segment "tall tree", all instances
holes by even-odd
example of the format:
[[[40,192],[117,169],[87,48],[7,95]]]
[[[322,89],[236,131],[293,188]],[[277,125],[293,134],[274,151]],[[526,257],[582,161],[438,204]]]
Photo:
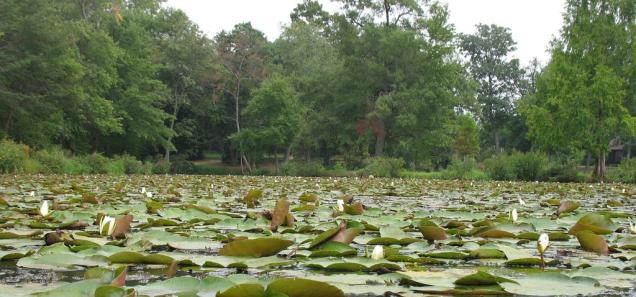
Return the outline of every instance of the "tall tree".
[[[344,13],[334,16],[334,26],[338,29],[333,38],[337,38],[337,44],[344,58],[347,72],[344,78],[348,85],[342,92],[349,98],[357,100],[358,111],[347,115],[358,120],[357,132],[363,137],[370,134],[374,140],[371,149],[375,156],[382,156],[386,153],[393,156],[406,158],[411,164],[433,159],[440,162],[441,151],[449,151],[451,137],[445,126],[457,116],[455,109],[468,102],[469,85],[464,68],[455,56],[455,32],[448,22],[448,11],[446,7],[435,3],[429,5],[423,1],[343,1]]]
[[[206,37],[192,21],[188,19],[184,12],[179,10],[166,9],[161,11],[153,24],[157,45],[160,49],[158,62],[160,63],[159,78],[169,87],[168,104],[165,110],[170,113],[169,128],[174,130],[177,136],[188,138],[195,134],[196,125],[191,116],[183,120],[182,115],[192,113],[192,105],[195,101],[205,97],[211,102],[211,89],[206,94],[205,89],[212,86],[212,80],[210,74],[213,70],[211,66],[213,50],[212,41]],[[168,162],[170,159],[171,147],[166,147],[164,157]],[[172,142],[172,136],[167,140]]]
[[[220,62],[225,68],[227,75],[224,79],[224,90],[232,95],[234,103],[234,117],[236,132],[240,134],[241,130],[240,118],[241,108],[246,103],[241,101],[242,93],[248,86],[253,87],[263,80],[265,73],[265,49],[267,42],[262,32],[254,29],[250,23],[242,23],[236,25],[232,31],[228,32],[223,31],[216,36],[216,52],[219,58]],[[250,172],[250,164],[241,148],[239,147],[240,160],[242,169],[244,164]]]
[[[253,92],[253,97],[249,102],[243,113],[246,119],[247,126],[230,137],[241,146],[247,152],[252,154],[249,159],[255,162],[264,152],[274,155],[277,172],[279,168],[279,153],[291,145],[302,126],[303,111],[298,101],[298,95],[289,81],[277,75],[264,81],[258,89]]]
[[[495,25],[477,24],[477,33],[462,36],[461,47],[470,60],[470,71],[473,78],[479,85],[477,92],[477,100],[480,106],[480,122],[485,132],[494,143],[496,153],[502,152],[501,135],[502,130],[513,114],[514,100],[520,97],[520,85],[522,74],[518,59],[511,59],[510,55],[516,48],[516,44],[509,29]]]
[[[539,80],[537,96],[530,104],[527,113],[530,134],[535,143],[544,149],[555,150],[572,149],[589,151],[596,159],[595,176],[602,181],[605,173],[605,159],[609,149],[609,141],[621,134],[634,135],[636,128],[636,118],[630,114],[627,104],[633,101],[633,93],[630,87],[634,85],[633,39],[636,26],[636,3],[629,0],[568,0],[561,38],[555,41],[552,50],[552,60]]]

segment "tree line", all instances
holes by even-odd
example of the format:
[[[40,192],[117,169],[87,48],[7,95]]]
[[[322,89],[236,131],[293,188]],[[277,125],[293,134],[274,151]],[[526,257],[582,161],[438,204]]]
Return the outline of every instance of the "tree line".
[[[545,66],[535,60],[525,66],[513,57],[516,46],[510,29],[492,24],[478,24],[472,34],[459,34],[449,20],[448,7],[435,1],[411,0],[338,0],[342,9],[330,14],[317,1],[305,0],[290,13],[290,21],[276,40],[269,42],[263,33],[249,23],[239,24],[210,38],[182,11],[164,6],[161,0],[4,0],[0,5],[0,136],[40,149],[58,146],[74,154],[100,153],[109,156],[129,154],[141,159],[200,159],[206,151],[220,152],[225,162],[239,164],[248,173],[264,162],[318,162],[331,167],[336,161],[347,168],[359,168],[372,157],[388,157],[404,159],[408,168],[433,171],[468,158],[482,158],[506,152],[542,151],[554,156],[582,161],[585,156],[596,161],[595,174],[602,178],[611,141],[618,138],[630,148],[636,133],[636,46],[636,3],[631,0],[566,0],[563,25],[559,36],[551,42],[551,59]]]

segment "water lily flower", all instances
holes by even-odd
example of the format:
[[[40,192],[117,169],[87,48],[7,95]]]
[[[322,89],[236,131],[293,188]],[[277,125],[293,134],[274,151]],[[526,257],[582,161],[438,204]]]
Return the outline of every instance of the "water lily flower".
[[[630,219],[629,222],[629,232],[633,234],[636,234],[636,225],[632,219]]]
[[[44,200],[40,208],[39,212],[41,216],[45,217],[49,214],[49,210],[48,201],[46,200]]]
[[[539,251],[540,255],[541,265],[541,269],[544,270],[545,269],[545,265],[544,254],[547,249],[549,245],[549,238],[548,234],[544,233],[541,233],[537,242],[537,250]]]
[[[153,196],[152,192],[148,192],[150,191],[146,192],[145,193],[147,198],[152,198]]]
[[[344,201],[341,199],[337,199],[337,203],[338,209],[341,213],[342,212],[344,211]]]
[[[379,245],[376,245],[373,250],[372,253],[371,258],[374,260],[380,260],[384,258],[384,255],[383,246]]]
[[[30,191],[29,196],[34,197],[35,196],[35,192],[34,191]]]
[[[517,210],[513,208],[510,214],[510,217],[512,221],[516,223],[518,219],[518,215]]]
[[[525,206],[526,204],[524,200],[520,197],[519,196],[518,201],[521,206]]]
[[[547,249],[549,245],[549,238],[548,234],[544,233],[541,233],[537,242],[537,249],[542,256]]]
[[[141,193],[144,194],[146,193],[146,188],[144,187],[141,188]]]
[[[103,216],[100,221],[100,235],[105,236],[110,236],[113,234],[116,223],[116,222],[115,218],[108,216]]]

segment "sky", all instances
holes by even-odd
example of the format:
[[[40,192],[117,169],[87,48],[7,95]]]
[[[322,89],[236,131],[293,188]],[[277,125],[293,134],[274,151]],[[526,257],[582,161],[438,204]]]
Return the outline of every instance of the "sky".
[[[562,14],[566,0],[439,0],[448,4],[450,12],[450,22],[454,24],[458,32],[465,33],[473,33],[477,23],[494,24],[510,28],[514,39],[517,43],[517,50],[513,55],[521,60],[524,64],[536,57],[545,64],[549,59],[548,46],[553,37],[557,36],[562,25]],[[274,40],[279,36],[282,26],[290,21],[289,14],[303,0],[168,0],[166,5],[183,10],[208,36],[213,37],[222,30],[231,30],[234,25],[241,22],[251,22],[254,27],[264,32],[268,40]],[[326,11],[336,11],[339,6],[329,0],[319,0]]]

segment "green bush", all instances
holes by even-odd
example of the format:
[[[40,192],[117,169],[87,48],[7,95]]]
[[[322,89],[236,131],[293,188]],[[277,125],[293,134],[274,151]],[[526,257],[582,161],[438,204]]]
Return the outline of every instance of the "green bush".
[[[117,170],[114,165],[109,166],[110,159],[98,153],[94,153],[88,155],[82,156],[77,158],[80,164],[84,166],[87,170],[89,171],[85,173],[94,174],[102,174],[109,173],[108,169],[113,170]]]
[[[57,147],[53,147],[48,149],[35,152],[34,159],[38,161],[40,165],[40,172],[45,173],[62,174],[68,172],[72,161],[61,148]]]
[[[152,172],[152,164],[144,164],[142,161],[138,160],[133,156],[126,154],[119,156],[115,156],[114,159],[119,161],[123,164],[124,174],[148,174]]]
[[[584,178],[579,173],[576,162],[571,160],[552,160],[542,174],[542,180],[546,181],[557,182],[581,182]]]
[[[368,159],[367,165],[364,168],[360,170],[360,174],[365,176],[370,175],[377,177],[397,177],[404,168],[405,162],[403,159],[398,158],[380,157]]]
[[[283,165],[281,171],[284,175],[291,176],[299,176],[312,177],[321,176],[325,175],[325,169],[320,162],[315,162],[290,161]]]
[[[543,154],[535,152],[524,153],[516,152],[511,154],[509,158],[513,169],[515,179],[525,181],[536,181],[542,178],[543,171],[545,170],[547,162],[547,157]]]
[[[177,159],[170,163],[170,173],[177,174],[190,174],[194,172],[194,164],[191,162],[187,160],[181,159]]]
[[[0,173],[15,173],[24,172],[27,161],[29,157],[29,147],[25,145],[18,144],[10,140],[2,140],[0,143]]]
[[[612,170],[608,172],[608,179],[612,181],[618,182],[631,183],[636,183],[636,158],[627,159],[622,161],[617,167]]]
[[[154,163],[152,167],[152,173],[155,174],[166,174],[170,173],[170,169],[171,167],[170,163],[162,159],[160,159],[160,160]]]
[[[500,154],[487,159],[484,162],[485,170],[487,174],[491,179],[496,180],[514,180],[516,177],[514,170],[514,167],[511,161],[509,156],[504,154]]]
[[[484,180],[488,178],[485,173],[481,171],[476,169],[476,161],[472,158],[467,158],[463,160],[457,159],[453,159],[450,165],[438,175],[438,178],[443,179],[452,180],[456,179],[463,180]]]

